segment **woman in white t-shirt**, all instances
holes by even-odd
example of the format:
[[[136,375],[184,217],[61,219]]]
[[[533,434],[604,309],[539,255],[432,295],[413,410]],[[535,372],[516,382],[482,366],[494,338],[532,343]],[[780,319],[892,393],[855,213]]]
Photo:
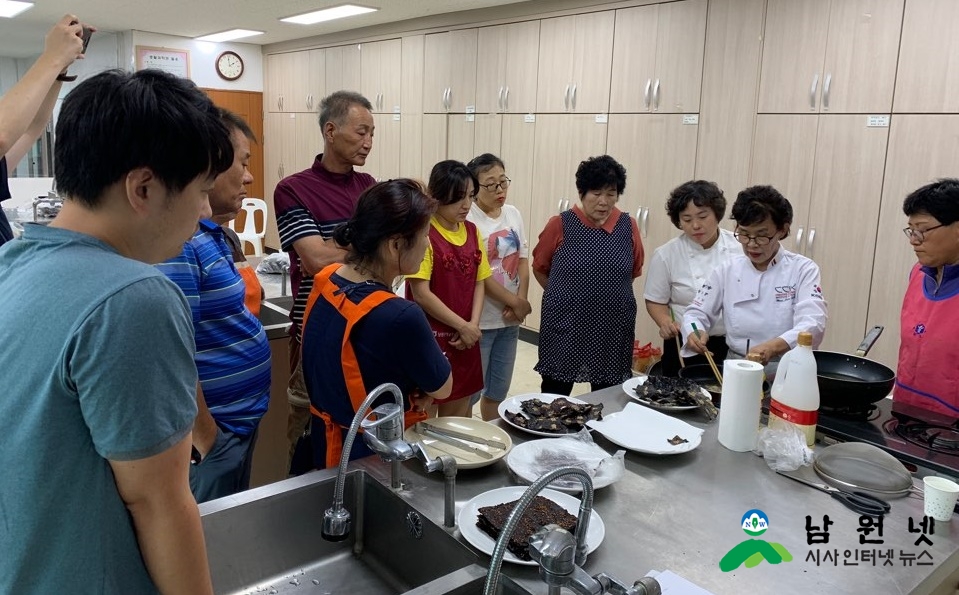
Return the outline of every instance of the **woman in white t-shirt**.
[[[506,398],[515,362],[519,325],[532,310],[527,298],[529,281],[528,248],[521,214],[514,206],[505,204],[510,181],[506,175],[504,162],[495,156],[486,152],[469,162],[468,167],[479,182],[478,191],[467,219],[477,227],[486,244],[487,255],[493,275],[485,280],[485,299],[480,324],[482,335],[480,343],[484,377],[484,386],[480,400],[481,413],[484,420],[496,419],[498,404]]]
[[[660,337],[664,340],[662,362],[663,374],[675,377],[680,367],[680,357],[675,338],[680,334],[680,325],[685,311],[711,272],[724,262],[742,254],[742,249],[732,232],[721,228],[719,224],[725,214],[726,200],[722,192],[715,183],[698,180],[684,183],[672,191],[666,203],[666,208],[671,222],[684,233],[656,249],[649,264],[644,293],[647,312],[659,328]],[[725,359],[727,351],[724,328],[721,320],[711,329],[708,347],[718,361]],[[684,360],[687,364],[707,363],[703,355]]]

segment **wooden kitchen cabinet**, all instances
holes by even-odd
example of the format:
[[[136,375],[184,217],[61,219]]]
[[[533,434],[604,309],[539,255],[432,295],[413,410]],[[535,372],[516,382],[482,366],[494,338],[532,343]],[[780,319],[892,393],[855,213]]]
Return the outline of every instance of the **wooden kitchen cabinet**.
[[[372,104],[374,113],[391,114],[401,106],[401,91],[402,43],[400,39],[395,39],[363,44],[361,50],[361,81],[360,91]]]
[[[570,115],[548,114],[536,116],[536,141],[533,150],[532,177],[533,181],[529,221],[531,250],[549,218],[558,214],[557,202],[568,200],[570,205],[577,203],[579,198],[575,183],[575,172],[580,162],[590,157],[604,154],[606,150],[607,123],[596,123],[594,115],[580,114]],[[526,326],[537,330],[540,324],[542,289],[534,279],[531,283],[529,298],[534,310],[526,321]]]
[[[358,169],[372,175],[378,182],[401,177],[400,158],[402,147],[402,125],[401,120],[394,120],[392,114],[376,113],[374,117],[375,130],[372,150],[368,156],[365,165]]]
[[[361,72],[362,66],[361,47],[358,43],[348,45],[325,48],[325,86],[327,95],[339,90],[358,91],[362,85],[362,76]]]
[[[477,51],[477,30],[473,28],[425,35],[425,64],[423,82],[424,113],[464,113],[475,107]]]
[[[762,113],[883,113],[891,110],[904,0],[769,0],[767,7],[758,110]]]
[[[273,202],[274,191],[278,182],[289,175],[308,168],[312,165],[316,155],[323,151],[322,136],[315,113],[268,113],[265,118],[264,135],[264,199],[267,203],[269,212],[265,246],[276,249],[280,248]]]
[[[695,113],[699,111],[706,30],[707,0],[684,0],[677,2],[616,10],[609,112],[631,112]]]
[[[658,327],[646,313],[643,294],[648,263],[656,249],[680,233],[668,217],[665,206],[669,193],[677,186],[693,178],[695,166],[698,125],[685,123],[682,114],[610,114],[606,152],[623,164],[627,172],[627,185],[617,207],[637,219],[645,252],[643,274],[633,285],[637,302],[636,339],[644,343],[661,344]]]
[[[959,29],[959,4],[953,0],[909,0],[906,6],[903,22],[898,71],[896,82],[894,111],[900,113],[959,113],[959,55],[959,38],[956,34]]]
[[[592,13],[546,19],[541,20],[540,31],[536,112],[565,112],[600,113],[608,111],[614,27],[614,11],[602,11]]]
[[[309,52],[305,51],[267,55],[265,59],[266,79],[266,111],[275,113],[282,112],[299,112],[308,111],[307,104],[309,93],[309,83],[307,75],[309,67]]]
[[[318,112],[320,103],[324,97],[328,94],[326,83],[326,50],[322,49],[308,50],[307,60],[308,66],[308,73],[298,73],[299,76],[304,77],[307,82],[305,110],[297,110],[313,113]]]
[[[866,299],[872,282],[873,248],[876,242],[883,174],[889,129],[885,126],[868,126],[868,116],[832,114],[817,117],[805,115],[763,115],[758,118],[751,184],[769,184],[777,188],[793,205],[794,216],[790,237],[783,243],[788,250],[804,254],[820,266],[823,292],[829,307],[829,319],[822,349],[851,352],[862,339],[866,329],[877,322],[867,317]]]
[[[538,20],[479,28],[477,42],[476,111],[482,113],[524,113],[536,111],[536,81],[538,62],[540,24]]]
[[[877,324],[885,326],[885,332],[868,356],[894,369],[898,358],[901,307],[910,271],[917,261],[911,245],[901,230],[907,226],[907,219],[902,210],[903,201],[908,194],[922,186],[939,178],[956,176],[956,156],[959,152],[959,115],[894,115],[892,119],[879,218],[871,290],[869,294],[868,315],[869,325]]]

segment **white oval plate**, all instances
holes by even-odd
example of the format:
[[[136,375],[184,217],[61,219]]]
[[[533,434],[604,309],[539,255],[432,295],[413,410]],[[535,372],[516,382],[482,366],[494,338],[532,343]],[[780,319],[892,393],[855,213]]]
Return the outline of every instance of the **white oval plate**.
[[[549,438],[533,440],[516,445],[510,452],[506,459],[508,467],[520,479],[529,484],[535,482],[542,474],[535,474],[537,457],[543,452],[565,453],[578,458],[586,451],[591,462],[612,456],[599,446],[595,444],[569,445],[574,440],[568,439]],[[552,483],[549,487],[563,492],[576,494],[582,491],[581,483],[573,479],[571,485]],[[593,489],[599,489],[612,484],[613,480],[609,474],[591,474],[593,478]],[[545,473],[555,469],[543,469]]]
[[[626,380],[622,385],[623,391],[630,397],[645,406],[659,411],[668,412],[674,412],[694,410],[700,407],[697,405],[662,405],[642,398],[635,392],[635,388],[645,383],[648,377],[644,375]],[[711,398],[709,392],[702,388],[701,389],[707,398]]]
[[[427,422],[437,428],[446,428],[461,433],[473,435],[483,438],[497,440],[505,445],[505,449],[473,442],[466,441],[469,445],[494,455],[489,460],[471,451],[462,449],[417,432],[414,425],[407,429],[404,434],[406,440],[412,442],[422,442],[428,454],[433,458],[442,455],[450,455],[456,459],[458,470],[479,468],[491,465],[505,457],[512,447],[512,442],[508,432],[491,423],[476,418],[458,417],[439,417],[427,419]]]
[[[600,433],[613,443],[627,449],[648,454],[663,455],[681,454],[695,449],[701,444],[703,430],[678,419],[641,406],[635,403],[628,403],[621,412],[605,415],[603,421],[588,421],[588,425]],[[667,440],[678,435],[688,441],[672,446]]]
[[[478,495],[466,503],[460,511],[457,520],[462,535],[466,541],[483,553],[491,556],[496,542],[489,535],[476,526],[479,508],[501,504],[518,500],[528,488],[521,486],[511,486],[491,490]],[[605,537],[605,525],[598,513],[592,509],[586,536],[587,552],[591,553],[597,549]],[[574,516],[578,516],[580,500],[570,495],[545,488],[539,495],[546,497],[565,509]],[[503,561],[530,566],[537,566],[538,562],[521,560],[507,550]]]
[[[543,393],[530,393],[509,397],[501,402],[498,407],[498,412],[500,416],[507,424],[519,430],[535,435],[545,437],[555,437],[565,435],[560,433],[539,431],[526,428],[517,425],[508,419],[505,414],[508,410],[512,413],[522,413],[521,404],[524,401],[537,398],[545,403],[549,403],[558,398],[567,398],[571,403],[578,404],[587,404],[586,402],[572,397],[566,397],[562,395]]]

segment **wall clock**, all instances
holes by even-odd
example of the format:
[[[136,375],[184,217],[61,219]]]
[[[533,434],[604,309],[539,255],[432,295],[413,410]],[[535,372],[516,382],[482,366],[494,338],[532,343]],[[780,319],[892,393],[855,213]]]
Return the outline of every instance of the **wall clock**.
[[[236,53],[232,51],[225,51],[218,56],[215,63],[215,67],[218,75],[222,78],[228,81],[233,81],[238,79],[244,72],[244,64],[242,58]]]

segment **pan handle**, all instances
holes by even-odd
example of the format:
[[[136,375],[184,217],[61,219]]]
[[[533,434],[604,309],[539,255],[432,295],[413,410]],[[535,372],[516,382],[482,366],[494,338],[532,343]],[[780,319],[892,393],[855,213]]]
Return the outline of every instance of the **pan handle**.
[[[882,333],[884,329],[884,327],[880,325],[876,325],[866,334],[862,342],[858,346],[855,351],[856,355],[860,357],[865,357],[871,349],[876,341]]]

